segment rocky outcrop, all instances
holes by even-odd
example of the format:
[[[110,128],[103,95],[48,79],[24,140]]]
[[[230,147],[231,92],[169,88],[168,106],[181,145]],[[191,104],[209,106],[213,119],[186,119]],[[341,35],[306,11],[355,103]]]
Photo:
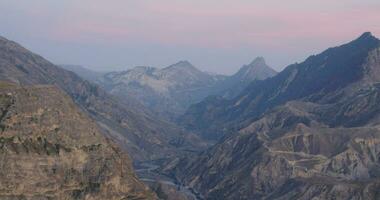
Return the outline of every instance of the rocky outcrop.
[[[74,103],[69,97],[54,86],[43,86],[23,87],[1,82],[0,87],[0,109],[1,113],[0,120],[0,199],[105,199],[156,199],[155,195],[150,191],[136,178],[128,155],[122,151],[112,142],[103,136],[95,122],[88,118]]]

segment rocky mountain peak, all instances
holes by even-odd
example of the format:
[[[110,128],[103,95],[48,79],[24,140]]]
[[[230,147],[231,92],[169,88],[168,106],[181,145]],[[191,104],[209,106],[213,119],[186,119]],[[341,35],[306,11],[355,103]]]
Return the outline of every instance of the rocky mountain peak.
[[[244,66],[233,76],[243,81],[248,81],[257,80],[255,79],[261,80],[274,76],[277,72],[267,65],[265,59],[262,57],[257,57],[249,64]]]
[[[365,32],[356,40],[369,40],[367,39],[372,40],[376,39],[376,40],[378,39],[374,36],[373,35],[371,32]]]
[[[258,56],[260,57],[257,57],[248,65],[253,66],[262,65],[266,65],[266,62],[264,57]]]
[[[360,47],[365,48],[369,48],[369,49],[377,47],[380,45],[380,40],[374,36],[373,36],[371,32],[365,32],[356,39],[348,44],[351,45]]]
[[[182,60],[184,61],[180,61],[174,64],[169,66],[169,67],[164,68],[164,70],[167,69],[177,69],[182,70],[184,69],[189,70],[193,70],[200,71],[197,68],[188,61],[186,60]]]
[[[193,66],[190,62],[186,60],[181,60],[183,61],[180,61],[174,65],[181,66],[186,66],[184,67],[189,66]]]

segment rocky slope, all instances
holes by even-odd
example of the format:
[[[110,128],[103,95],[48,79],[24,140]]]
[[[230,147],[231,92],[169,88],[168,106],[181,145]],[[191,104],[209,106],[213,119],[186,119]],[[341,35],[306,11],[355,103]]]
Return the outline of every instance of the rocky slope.
[[[0,161],[0,199],[115,199],[156,199],[155,195],[146,188],[135,176],[132,167],[130,158],[112,142],[104,137],[96,124],[83,113],[79,109],[69,97],[54,86],[42,86],[22,87],[0,82]]]
[[[228,123],[215,130],[228,129],[231,131],[213,147],[197,157],[184,159],[171,163],[166,170],[176,175],[179,180],[195,189],[207,199],[353,199],[379,199],[380,179],[379,169],[380,165],[380,100],[380,41],[369,33],[365,33],[356,40],[339,47],[331,48],[320,54],[309,58],[303,63],[291,65],[276,76],[265,81],[254,83],[238,97],[232,100],[214,99],[204,103],[203,108],[210,108],[198,117],[207,117],[220,123],[231,120],[236,124]]]
[[[125,100],[122,102],[110,95],[98,86],[94,84],[84,80],[72,72],[65,70],[54,65],[40,56],[29,51],[16,43],[0,37],[0,80],[4,80],[16,83],[22,85],[46,84],[55,85],[67,93],[74,101],[82,109],[99,124],[103,132],[118,141],[120,145],[128,150],[128,151],[135,160],[144,160],[155,159],[175,155],[183,149],[198,149],[202,143],[190,134],[184,132],[172,124],[158,118],[143,106],[134,101]]]

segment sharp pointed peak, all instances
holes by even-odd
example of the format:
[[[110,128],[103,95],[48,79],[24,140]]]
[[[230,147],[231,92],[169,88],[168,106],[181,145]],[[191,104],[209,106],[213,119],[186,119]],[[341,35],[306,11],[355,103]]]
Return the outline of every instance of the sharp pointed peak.
[[[189,61],[185,60],[183,60],[178,62],[174,64],[173,64],[166,68],[167,69],[175,68],[178,69],[182,69],[184,68],[187,69],[185,68],[190,69],[196,69],[194,65],[192,65]]]
[[[268,76],[271,76],[277,73],[277,72],[267,65],[265,59],[263,58],[265,57],[259,56],[255,58],[250,64],[242,66],[237,73],[234,74],[234,76],[243,77],[245,76],[257,78],[257,76],[260,76],[260,74],[271,74]]]
[[[359,38],[365,38],[370,37],[374,37],[371,32],[365,32],[362,34],[361,35]]]
[[[262,64],[266,64],[265,58],[261,56],[259,56],[255,58],[249,65],[255,65]]]
[[[173,65],[180,66],[194,66],[187,60],[182,60],[178,62]]]
[[[365,32],[362,34],[355,40],[353,42],[361,43],[372,42],[377,42],[375,41],[379,42],[379,39],[374,36],[371,32]]]
[[[255,73],[258,71],[270,71],[274,73],[275,73],[275,70],[274,70],[266,64],[264,57],[260,56],[259,56],[255,58],[250,64],[242,66],[236,74],[240,74]]]

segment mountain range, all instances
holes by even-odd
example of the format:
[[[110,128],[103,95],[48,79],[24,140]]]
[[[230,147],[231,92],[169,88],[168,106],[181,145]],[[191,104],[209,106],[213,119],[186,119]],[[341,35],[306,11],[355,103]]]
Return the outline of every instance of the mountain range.
[[[162,69],[142,66],[133,68],[129,70],[120,72],[111,72],[106,74],[95,81],[110,93],[123,99],[128,99],[133,98],[159,115],[172,121],[184,113],[189,106],[202,100],[206,97],[212,95],[221,95],[227,98],[231,98],[235,96],[247,86],[252,80],[261,80],[273,76],[277,73],[265,63],[264,58],[260,57],[249,64],[244,66],[235,74],[231,76],[227,76],[207,73],[199,70],[187,61],[182,61]]]
[[[12,41],[0,37],[0,160],[0,199],[179,199],[183,200],[204,199],[216,200],[223,199],[297,199],[301,200],[314,199],[380,199],[380,59],[380,40],[368,32],[350,42],[328,49],[301,62],[290,65],[278,73],[269,67],[261,56],[231,76],[218,75],[202,72],[187,61],[181,61],[166,68],[138,67],[122,72],[97,73],[78,66],[57,66]]]
[[[102,129],[104,133],[118,142],[120,146],[128,151],[135,160],[147,160],[160,158],[175,155],[183,149],[198,149],[202,144],[197,137],[183,131],[175,125],[159,118],[152,114],[150,110],[146,108],[138,102],[127,99],[121,101],[117,98],[110,95],[99,86],[83,79],[74,73],[54,65],[40,56],[33,53],[14,42],[8,40],[0,37],[0,80],[12,82],[22,85],[28,85],[43,84],[54,85],[66,92],[82,110],[95,120]]]
[[[380,41],[369,33],[365,33],[357,39],[344,45],[328,49],[320,54],[311,56],[303,62],[290,65],[274,77],[261,81],[254,81],[234,99],[225,99],[221,97],[209,98],[191,107],[182,118],[182,123],[190,129],[196,129],[202,133],[219,138],[218,143],[197,156],[173,161],[164,169],[184,184],[194,189],[205,199],[354,199],[379,199],[380,178],[380,111]]]

